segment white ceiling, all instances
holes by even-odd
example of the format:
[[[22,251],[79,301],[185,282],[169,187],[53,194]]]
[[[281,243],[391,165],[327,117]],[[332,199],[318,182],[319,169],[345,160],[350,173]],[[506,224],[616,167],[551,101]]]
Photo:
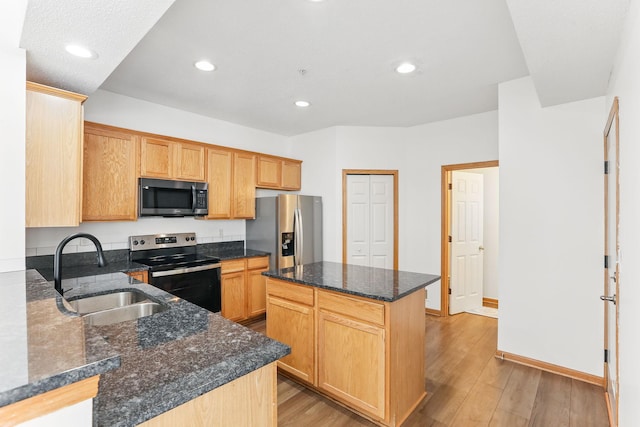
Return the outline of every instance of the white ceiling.
[[[628,0],[376,0],[327,0],[318,3],[305,0],[117,0],[106,2],[79,0],[29,0],[21,44],[28,51],[28,79],[89,95],[97,88],[288,136],[336,125],[409,126],[497,109],[497,84],[531,74],[543,106],[600,96],[605,93]],[[81,60],[66,55],[64,45],[72,40],[85,44],[100,54],[96,60]],[[417,73],[402,76],[394,72],[395,65],[409,59],[418,65]],[[204,57],[212,61],[219,69],[208,74],[194,68],[192,63]],[[292,105],[296,99],[307,99],[313,105],[305,110]]]

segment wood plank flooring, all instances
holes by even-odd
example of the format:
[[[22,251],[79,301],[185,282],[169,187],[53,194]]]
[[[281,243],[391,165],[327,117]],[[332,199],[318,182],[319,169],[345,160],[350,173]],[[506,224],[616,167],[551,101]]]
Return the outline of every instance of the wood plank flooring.
[[[603,388],[494,358],[497,340],[497,319],[464,313],[444,318],[425,316],[426,340],[426,376],[425,383],[428,395],[402,426],[404,427],[483,426],[598,427],[609,426]],[[278,426],[320,426],[343,427],[375,425],[362,417],[280,375],[278,379]],[[253,329],[265,333],[265,320],[248,325]]]

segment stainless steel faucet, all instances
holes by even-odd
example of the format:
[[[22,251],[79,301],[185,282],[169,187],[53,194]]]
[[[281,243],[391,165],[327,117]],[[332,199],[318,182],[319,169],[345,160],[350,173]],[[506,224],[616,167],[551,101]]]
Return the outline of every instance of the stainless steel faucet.
[[[85,233],[75,233],[77,234],[70,235],[64,238],[57,247],[54,258],[54,286],[56,291],[61,295],[63,295],[61,271],[62,265],[62,253],[65,246],[72,240],[79,238],[86,238],[92,241],[96,247],[98,259],[98,266],[101,267],[107,265],[101,244],[95,236]]]

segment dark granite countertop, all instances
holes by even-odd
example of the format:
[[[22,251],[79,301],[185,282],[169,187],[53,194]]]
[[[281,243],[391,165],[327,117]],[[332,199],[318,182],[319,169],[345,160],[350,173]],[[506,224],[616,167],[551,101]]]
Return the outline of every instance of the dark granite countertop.
[[[107,367],[114,370],[96,372],[95,368],[87,376],[101,373],[98,395],[94,400],[94,426],[132,426],[143,422],[283,357],[290,352],[289,347],[174,296],[152,286],[137,281],[121,273],[62,280],[66,299],[72,300],[79,297],[127,289],[137,289],[149,295],[152,300],[168,306],[168,310],[151,316],[105,326],[89,326],[82,318],[73,317],[76,326],[92,339],[91,344],[100,349],[115,362]],[[8,383],[0,393],[3,404],[18,400],[43,392],[32,379],[21,386],[25,391],[16,397],[15,387]],[[26,291],[28,298],[40,300],[43,293],[55,293],[51,284],[40,278],[35,289],[28,286]],[[75,352],[66,350],[60,354],[61,362],[75,358]],[[29,271],[30,283],[40,276],[35,272]],[[64,384],[51,380],[50,390]],[[42,359],[48,362],[50,356],[45,347]],[[35,313],[29,313],[28,320],[40,314],[38,308]],[[60,315],[58,308],[51,310]],[[6,381],[3,373],[1,383]],[[55,303],[56,297],[47,307]],[[67,380],[73,382],[83,378]],[[61,331],[56,330],[56,338]]]
[[[83,319],[75,315],[71,315],[62,307],[62,297],[54,290],[52,285],[45,280],[34,270],[0,274],[0,379],[0,407],[97,375],[102,374],[119,367],[121,362],[118,352],[104,340],[100,332],[93,328],[84,328]]]
[[[291,267],[262,273],[263,275],[292,282],[378,300],[392,302],[410,294],[415,291],[439,280],[440,276],[436,275],[392,270],[330,262],[319,262],[295,267]]]
[[[198,247],[199,252],[208,255],[220,258],[222,260],[227,260],[245,258],[257,257],[262,256],[267,256],[271,254],[268,252],[260,251],[256,250],[240,248],[222,249],[210,249],[202,248]]]

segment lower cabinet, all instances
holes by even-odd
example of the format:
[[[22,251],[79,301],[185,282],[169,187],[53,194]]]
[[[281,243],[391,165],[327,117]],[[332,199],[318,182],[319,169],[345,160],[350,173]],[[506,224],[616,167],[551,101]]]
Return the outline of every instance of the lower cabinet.
[[[318,317],[318,387],[336,396],[363,411],[384,419],[385,377],[385,331],[383,327],[377,326],[354,320],[344,316],[320,310]]]
[[[145,283],[149,283],[148,276],[148,272],[146,271],[136,271],[132,272],[127,272],[126,274],[135,279],[141,282]]]
[[[243,321],[264,314],[266,310],[266,301],[265,278],[261,273],[268,270],[269,256],[257,257],[222,261],[221,282],[221,313],[223,317],[235,321]]]
[[[291,347],[291,353],[278,361],[279,368],[310,384],[315,384],[314,372],[315,366],[314,349],[315,345],[314,308],[314,301],[313,290],[310,288],[269,279],[267,279],[267,314],[268,318],[266,328],[267,336],[287,344]]]
[[[309,387],[329,396],[355,411],[379,424],[390,426],[400,425],[409,415],[426,395],[424,384],[425,373],[424,350],[425,337],[424,322],[424,290],[419,290],[397,301],[387,302],[317,288],[276,279],[267,278],[267,335],[290,346],[291,353],[278,361],[278,367],[285,373]]]
[[[273,427],[277,426],[277,380],[275,363],[272,363],[185,403],[140,425],[144,427],[206,426],[219,427],[236,426]]]

